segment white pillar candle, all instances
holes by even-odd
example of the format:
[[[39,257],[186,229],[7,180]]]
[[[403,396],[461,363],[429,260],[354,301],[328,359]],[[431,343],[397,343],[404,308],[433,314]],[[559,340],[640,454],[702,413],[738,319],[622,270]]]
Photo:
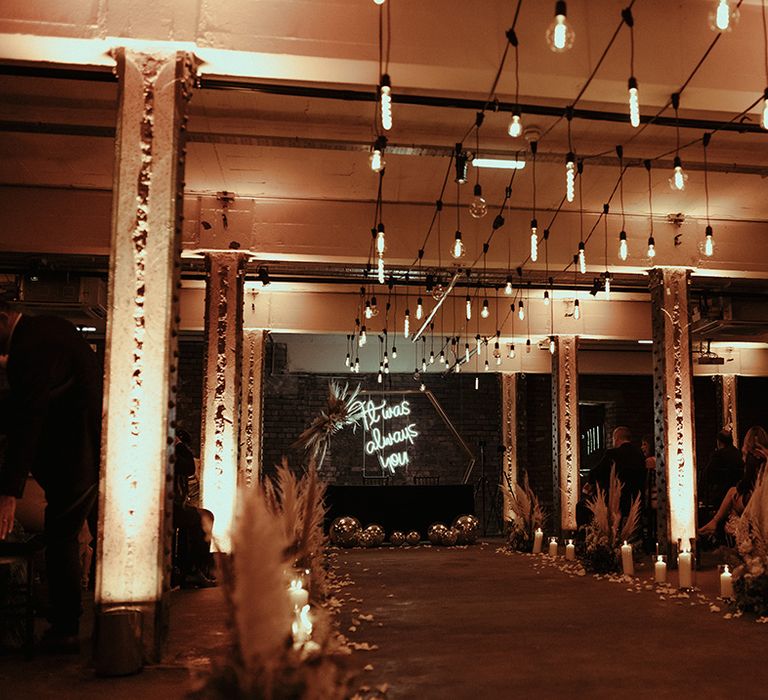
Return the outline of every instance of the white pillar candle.
[[[549,544],[549,556],[554,557],[558,556],[558,546],[556,537],[551,537]]]
[[[733,598],[733,590],[732,575],[729,569],[728,565],[724,565],[724,570],[720,577],[720,596],[723,598]]]
[[[535,554],[540,554],[542,551],[543,536],[543,532],[541,528],[537,528],[534,535],[533,552]]]
[[[686,550],[680,553],[678,556],[679,586],[681,588],[692,588],[692,563],[691,552]]]
[[[632,545],[630,545],[625,541],[621,548],[621,553],[623,572],[626,575],[634,576],[633,553]]]
[[[291,609],[293,612],[301,611],[306,604],[307,606],[309,594],[307,590],[303,588],[301,581],[296,579],[291,581],[288,592]]]
[[[663,556],[657,555],[657,560],[654,565],[654,575],[656,583],[665,583],[667,579],[667,567],[666,562],[663,561]]]
[[[565,556],[566,560],[575,561],[575,547],[572,539],[568,539],[565,550]]]

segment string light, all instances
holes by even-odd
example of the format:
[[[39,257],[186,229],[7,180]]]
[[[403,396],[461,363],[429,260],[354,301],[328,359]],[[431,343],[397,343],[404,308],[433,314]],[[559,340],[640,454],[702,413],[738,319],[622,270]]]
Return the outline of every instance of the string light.
[[[470,294],[467,294],[465,302],[465,306],[466,320],[471,320],[472,313],[471,304],[471,299],[469,295]]]
[[[655,240],[652,235],[648,237],[647,252],[647,257],[652,259],[656,257],[655,244]]]
[[[532,218],[531,225],[530,248],[530,258],[532,262],[536,262],[538,258],[538,245],[537,224],[537,220]]]
[[[484,299],[482,307],[480,316],[484,319],[488,318],[490,314],[489,308],[489,304],[487,299]]]
[[[446,361],[445,358],[445,354],[443,350],[441,350],[439,354],[439,363],[442,365],[444,365]]]
[[[732,7],[730,0],[714,0],[716,6],[709,15],[710,25],[714,31],[730,31],[732,27],[739,19],[739,13],[738,6]]]
[[[640,123],[638,84],[634,70],[634,55],[635,51],[634,38],[634,20],[630,6],[622,10],[621,15],[624,22],[628,26],[630,34],[630,76],[628,80],[629,105],[630,115],[630,123],[636,129]]]
[[[631,125],[636,128],[640,125],[639,99],[638,94],[638,84],[636,78],[633,76],[629,78],[628,85],[629,99],[630,121]]]
[[[423,301],[421,297],[418,297],[417,301],[416,312],[416,316],[417,320],[421,320],[423,316]]]
[[[549,339],[549,350],[551,355],[554,355],[556,347],[555,340],[554,336],[550,336]]]
[[[674,163],[673,175],[669,180],[671,188],[678,191],[682,191],[685,189],[685,185],[688,179],[688,175],[684,172],[681,160],[679,156],[675,156],[673,163]]]
[[[651,176],[651,161],[647,159],[644,162],[644,167],[646,168],[648,176],[648,186],[649,208],[650,231],[647,249],[647,257],[652,260],[656,255],[653,225],[652,187]]]
[[[403,334],[405,338],[410,338],[410,312],[408,308],[406,308],[404,318],[404,327]]]
[[[620,173],[619,177],[620,193],[621,214],[622,220],[621,230],[619,234],[619,256],[622,261],[626,261],[628,256],[628,251],[627,234],[625,230],[626,222],[625,215],[624,200],[623,177],[624,173],[623,154],[623,147],[619,144],[616,148],[616,152],[619,159]]]
[[[567,23],[567,8],[565,0],[558,0],[555,4],[555,14],[553,22],[549,27],[546,33],[546,39],[551,49],[556,52],[562,52],[571,48],[575,38],[575,34],[573,30]]]
[[[353,368],[355,373],[359,373],[360,369],[360,366],[359,357],[356,357],[355,360],[354,364],[354,368]]]
[[[622,230],[619,235],[619,256],[622,261],[626,261],[628,257],[628,249],[627,236],[626,231]]]
[[[372,296],[370,300],[371,309],[372,313],[372,316],[377,316],[379,311],[378,309],[377,300],[375,296]]]
[[[579,269],[581,274],[586,274],[586,266],[585,245],[584,241],[580,241],[578,247],[578,255]]]
[[[711,133],[705,133],[702,140],[704,157],[704,176],[706,213],[707,225],[705,229],[704,255],[708,257],[712,256],[714,252],[714,244],[713,229],[711,225],[710,216],[708,180],[708,167],[707,150],[711,137]]]
[[[576,321],[577,320],[581,317],[580,304],[579,299],[575,299],[574,304],[573,317]]]
[[[474,185],[473,198],[469,206],[470,215],[474,218],[478,219],[486,216],[488,210],[486,201],[482,195],[482,186],[478,183]]]
[[[392,127],[392,107],[391,84],[390,76],[386,73],[381,76],[380,95],[380,102],[381,124],[383,129],[389,131]]]
[[[476,376],[475,378],[474,385],[475,390],[479,390],[479,377]]]
[[[469,343],[465,343],[465,361],[468,363],[470,360],[470,348]]]
[[[451,249],[451,254],[453,258],[458,259],[464,256],[465,252],[465,247],[462,240],[462,234],[460,230],[457,230],[455,234],[455,239],[453,245]]]
[[[358,338],[358,347],[362,347],[366,344],[367,340],[366,327],[364,324],[361,328]]]
[[[523,299],[518,302],[518,317],[521,321],[525,319],[525,312]]]
[[[550,297],[549,292],[548,290],[544,290],[543,297],[543,301],[545,306],[549,306],[550,304]]]
[[[435,356],[434,351],[431,351],[430,353],[429,360],[429,364],[431,365],[435,363]]]
[[[511,296],[513,292],[512,281],[511,277],[507,276],[506,282],[504,290],[505,295],[510,296]]]
[[[373,315],[373,314],[370,302],[366,300],[365,305],[365,309],[364,314],[366,319],[371,319]]]
[[[513,138],[517,138],[521,136],[523,131],[523,127],[520,113],[515,111],[512,115],[511,120],[508,127],[508,132],[509,136]]]
[[[383,374],[381,369],[380,369],[377,375],[377,382],[380,384],[384,383],[383,382]]]
[[[762,118],[761,122],[762,128],[768,130],[768,88],[766,88],[764,92],[763,107]]]
[[[611,289],[611,280],[612,278],[610,272],[606,270],[604,277],[604,286],[606,297],[606,299],[610,299]]]
[[[349,368],[351,365],[351,359],[349,351],[346,355],[345,360],[345,366]]]
[[[526,340],[526,351],[525,349],[526,354],[530,354],[531,350],[531,340],[532,339],[528,338]]]
[[[566,156],[566,198],[569,203],[574,201],[575,195],[575,178],[576,172],[575,155],[573,152],[569,152]]]
[[[386,136],[380,135],[375,141],[372,147],[372,151],[369,157],[369,163],[372,171],[378,173],[384,169],[386,163],[383,157],[383,153],[386,147],[387,141]]]
[[[397,358],[397,350],[396,346],[393,345],[392,350],[392,358],[395,359]]]
[[[384,4],[385,0],[373,0],[376,5],[380,5],[379,6]]]
[[[489,361],[486,359],[484,363],[484,371],[488,372],[490,369]]]
[[[507,355],[508,359],[514,359],[516,355],[515,349],[515,345],[510,343],[508,347],[508,351]]]

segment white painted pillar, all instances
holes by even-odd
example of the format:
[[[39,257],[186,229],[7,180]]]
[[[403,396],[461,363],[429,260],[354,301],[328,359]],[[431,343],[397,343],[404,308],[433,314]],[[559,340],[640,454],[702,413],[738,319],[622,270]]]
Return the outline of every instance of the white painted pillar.
[[[690,329],[690,314],[688,300],[689,270],[685,268],[655,268],[650,271],[650,287],[652,303],[652,321],[654,377],[655,439],[659,501],[658,534],[660,544],[671,555],[675,555],[678,538],[685,549],[691,546],[690,540],[696,537],[696,483],[695,440]]]
[[[206,287],[205,337],[206,347],[203,387],[202,436],[202,471],[201,492],[202,506],[214,514],[213,536],[214,547],[220,552],[230,552],[230,529],[234,520],[239,479],[240,411],[242,372],[243,305],[246,253],[233,250],[206,253],[207,282]]]
[[[518,477],[517,460],[517,399],[518,373],[506,372],[500,374],[502,393],[502,436],[504,448],[501,485],[503,502],[503,519],[505,526],[513,521],[515,517],[511,505],[511,500]]]
[[[579,479],[579,421],[578,364],[577,360],[578,336],[561,335],[555,337],[555,351],[552,357],[553,456],[554,515],[556,528],[558,516],[560,532],[577,530],[576,507],[580,494]]]
[[[104,419],[96,591],[97,617],[96,658],[107,662],[103,672],[120,671],[108,665],[124,663],[120,650],[112,649],[116,636],[107,630],[119,615],[130,610],[132,630],[140,629],[146,657],[158,660],[163,638],[163,596],[169,578],[170,518],[172,491],[172,426],[175,415],[180,233],[184,154],[182,136],[196,68],[195,58],[185,53],[145,54],[119,48],[115,53],[119,86],[109,286],[109,308],[106,339]]]
[[[249,329],[244,331],[243,346],[243,376],[241,406],[241,430],[240,469],[244,486],[249,488],[259,484],[262,467],[261,461],[262,447],[262,418],[263,396],[264,354],[267,335],[266,331]]]

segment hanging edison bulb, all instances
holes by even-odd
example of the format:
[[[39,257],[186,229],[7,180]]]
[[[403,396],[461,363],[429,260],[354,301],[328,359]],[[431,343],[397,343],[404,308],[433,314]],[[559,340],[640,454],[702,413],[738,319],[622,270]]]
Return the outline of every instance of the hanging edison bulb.
[[[405,309],[403,333],[405,338],[410,338],[410,313],[409,309]]]
[[[544,290],[543,295],[543,301],[545,306],[549,306],[550,302],[550,295],[548,290]]]
[[[357,357],[355,358],[354,367],[354,371],[355,373],[359,373],[360,367],[359,357]]]
[[[513,138],[517,138],[522,135],[523,127],[520,113],[516,110],[512,115],[511,120],[508,127],[508,132],[509,136]]]
[[[606,299],[610,299],[611,289],[611,280],[612,278],[610,272],[606,271],[604,277],[604,290],[605,288]]]
[[[656,255],[655,245],[655,241],[653,236],[649,236],[648,240],[647,249],[647,258],[654,258]]]
[[[715,6],[709,15],[710,27],[715,31],[730,31],[739,19],[739,11],[737,7],[738,3],[734,4],[732,0],[714,0]]]
[[[526,340],[526,348],[525,350],[526,354],[530,354],[531,350],[531,340],[532,339],[528,338]]]
[[[443,350],[441,350],[439,354],[439,363],[442,365],[444,365],[446,361],[445,356],[445,354]]]
[[[487,215],[487,204],[482,195],[482,186],[478,183],[474,185],[473,198],[469,205],[469,211],[471,216],[477,219],[482,218]]]
[[[629,99],[630,121],[631,125],[636,128],[640,125],[639,99],[638,94],[638,84],[636,79],[634,76],[629,78],[628,85]]]
[[[521,299],[518,303],[518,317],[521,321],[525,319],[525,314],[524,303]]]
[[[379,311],[377,303],[377,300],[375,296],[372,296],[370,300],[371,312],[374,317],[378,315]]]
[[[465,358],[465,362],[469,362],[470,358],[470,347],[468,343],[465,343],[465,352],[464,354]]]
[[[366,319],[371,319],[373,315],[372,308],[370,302],[371,301],[366,300],[365,305],[365,309],[364,314]]]
[[[707,224],[705,231],[704,254],[708,257],[712,257],[714,250],[714,245],[713,230],[711,226]]]
[[[515,346],[513,343],[508,346],[508,350],[507,357],[510,359],[514,359],[516,355]]]
[[[435,356],[433,351],[430,352],[429,361],[429,365],[434,364],[435,360]]]
[[[392,358],[395,359],[397,358],[397,350],[396,346],[393,345],[392,350]]]
[[[768,130],[768,88],[766,88],[764,92],[763,109],[761,122],[762,128]]]
[[[488,318],[490,314],[489,307],[489,303],[487,299],[484,299],[482,307],[480,316],[484,319]]]
[[[567,22],[567,8],[565,0],[559,0],[555,5],[555,15],[552,23],[547,30],[546,37],[548,44],[553,51],[558,52],[562,52],[571,48],[574,42],[575,34],[572,28]]]
[[[460,230],[457,230],[455,234],[455,239],[451,249],[451,254],[453,258],[458,259],[464,256],[465,251],[465,247],[462,240],[462,234]]]
[[[351,360],[350,353],[347,353],[345,359],[345,365],[346,367],[350,367],[351,365]]]
[[[626,232],[622,230],[619,235],[619,256],[622,261],[626,261],[628,257],[628,249],[627,236]]]
[[[426,358],[423,357],[422,360],[421,365],[422,371],[426,371],[427,369],[427,363]]]
[[[510,277],[508,276],[506,280],[506,282],[504,290],[505,295],[510,296],[512,295],[513,291],[512,281]]]
[[[580,305],[579,299],[575,299],[574,303],[574,307],[573,314],[574,319],[578,320],[581,316]]]
[[[549,339],[549,348],[550,354],[554,355],[556,348],[555,340],[554,336],[550,336]]]
[[[471,299],[469,295],[467,295],[465,301],[465,308],[466,320],[471,320],[472,313],[471,306]]]
[[[380,110],[382,129],[389,131],[392,127],[392,109],[391,86],[390,78],[388,74],[383,74],[381,78],[380,93]]]
[[[573,202],[575,197],[575,178],[576,172],[575,155],[573,152],[569,152],[566,156],[566,197],[568,202]]]
[[[386,0],[373,0],[376,5],[383,5],[385,1]]]
[[[581,274],[586,274],[586,267],[585,244],[582,240],[581,242],[580,240],[578,248],[578,255],[579,269]]]
[[[480,335],[478,333],[475,338],[476,344],[476,352],[479,354],[481,350],[482,343],[482,339]]]
[[[530,248],[530,258],[532,262],[536,262],[538,258],[538,244],[537,225],[537,221],[535,218],[531,220]]]
[[[484,363],[484,371],[488,372],[490,369],[489,361],[486,359]]]
[[[685,189],[685,185],[688,179],[688,175],[683,171],[681,160],[679,156],[675,156],[673,163],[674,164],[672,177],[669,178],[670,187],[674,190],[678,191],[682,191]]]
[[[358,346],[361,347],[365,345],[367,341],[366,327],[364,324],[361,328],[358,338]]]
[[[421,320],[423,316],[423,301],[421,297],[418,297],[417,301],[416,312],[416,316],[417,320]]]
[[[380,384],[384,383],[383,382],[383,374],[381,369],[380,369],[377,375],[377,382]]]

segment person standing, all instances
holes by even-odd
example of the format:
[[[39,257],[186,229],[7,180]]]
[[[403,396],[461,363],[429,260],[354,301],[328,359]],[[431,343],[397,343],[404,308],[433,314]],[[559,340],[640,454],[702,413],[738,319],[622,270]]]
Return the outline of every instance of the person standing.
[[[46,562],[49,583],[51,628],[45,633],[44,645],[53,651],[77,652],[81,608],[79,534],[86,519],[91,517],[91,531],[95,533],[95,508],[98,491],[102,400],[102,380],[95,353],[73,325],[64,319],[52,316],[26,316],[0,303],[0,352],[3,356],[10,391],[9,404],[8,444],[4,462],[0,467],[0,540],[12,530],[17,498],[22,496],[28,474],[32,474],[44,490],[47,503],[45,514]]]
[[[731,487],[736,485],[744,474],[744,461],[740,450],[734,446],[731,432],[722,429],[716,436],[716,449],[712,455],[703,472],[703,482],[700,486],[700,492],[709,513],[714,513]]]

